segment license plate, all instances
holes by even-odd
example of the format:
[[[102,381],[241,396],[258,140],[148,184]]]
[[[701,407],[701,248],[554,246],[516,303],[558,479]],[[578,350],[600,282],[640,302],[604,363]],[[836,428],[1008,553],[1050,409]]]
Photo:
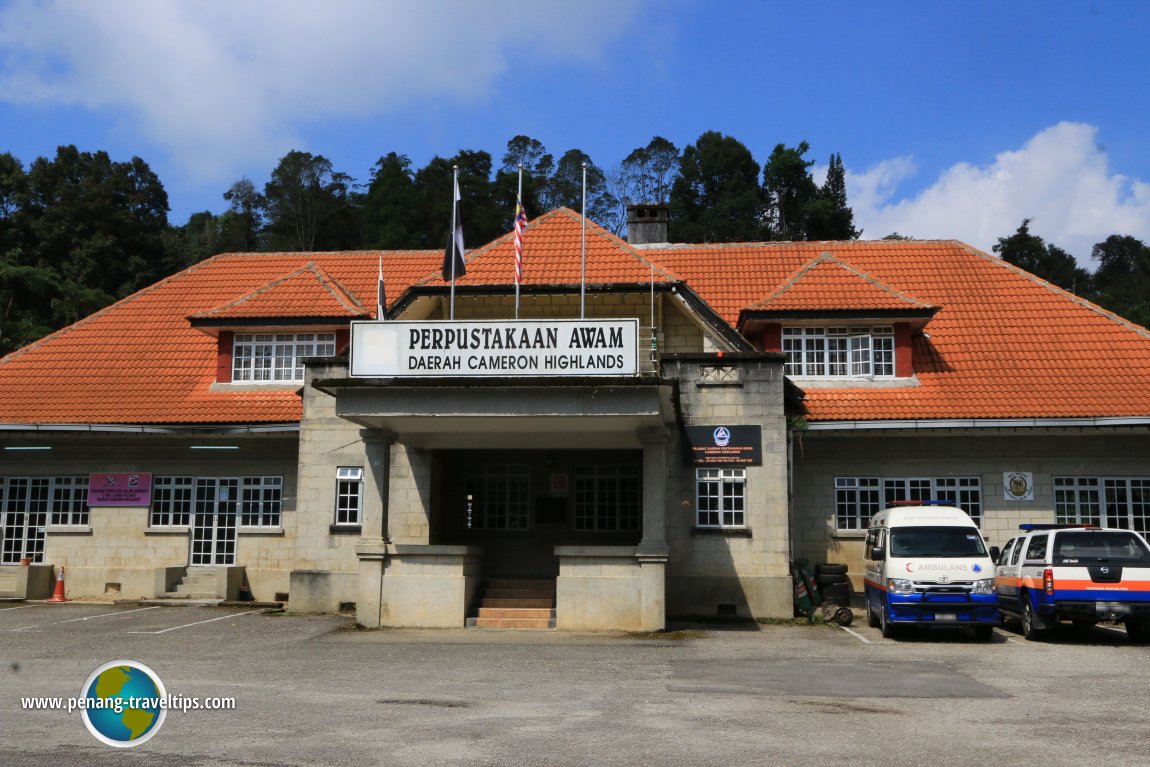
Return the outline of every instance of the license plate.
[[[953,622],[957,620],[956,614],[952,613],[935,613],[935,620],[938,622]]]

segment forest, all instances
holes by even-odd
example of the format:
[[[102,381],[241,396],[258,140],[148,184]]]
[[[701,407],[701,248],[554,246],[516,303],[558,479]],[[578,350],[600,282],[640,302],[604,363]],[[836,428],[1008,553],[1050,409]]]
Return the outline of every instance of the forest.
[[[843,240],[860,238],[847,197],[842,155],[830,153],[824,182],[815,182],[809,144],[776,145],[761,165],[749,148],[735,138],[710,130],[682,149],[658,135],[606,170],[577,148],[555,155],[536,139],[520,135],[509,140],[498,164],[487,151],[463,150],[415,169],[407,156],[393,152],[381,156],[362,181],[339,169],[322,155],[292,150],[282,157],[262,184],[243,177],[222,192],[223,212],[199,211],[182,224],[169,223],[169,200],[160,179],[140,157],[118,162],[102,151],[84,153],[73,146],[59,147],[54,158],[38,157],[27,166],[10,153],[0,154],[0,356],[17,349],[188,266],[221,252],[444,248],[450,222],[453,167],[459,167],[465,242],[485,243],[512,229],[520,168],[523,173],[523,201],[529,218],[557,207],[582,208],[585,166],[587,217],[615,234],[624,234],[629,203],[667,203],[672,242],[724,242],[778,240]],[[1014,232],[1000,237],[993,250],[1005,260],[1143,326],[1150,324],[1150,248],[1135,238],[1117,232],[1094,246],[1089,271],[1062,249],[1031,232],[1028,219]],[[906,239],[896,232],[884,237]]]

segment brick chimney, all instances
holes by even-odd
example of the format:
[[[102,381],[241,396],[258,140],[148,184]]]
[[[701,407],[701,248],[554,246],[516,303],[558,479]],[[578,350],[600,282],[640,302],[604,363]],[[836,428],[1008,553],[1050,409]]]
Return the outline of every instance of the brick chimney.
[[[658,244],[668,243],[668,205],[661,203],[648,203],[644,204],[627,204],[627,216],[628,242],[633,245]]]

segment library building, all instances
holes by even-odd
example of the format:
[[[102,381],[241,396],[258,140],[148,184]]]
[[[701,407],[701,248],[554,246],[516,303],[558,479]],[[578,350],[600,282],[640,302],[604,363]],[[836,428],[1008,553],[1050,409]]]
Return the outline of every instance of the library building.
[[[793,615],[792,560],[846,564],[855,590],[861,590],[863,537],[871,515],[896,500],[945,500],[968,511],[990,544],[1002,545],[1022,522],[1086,522],[1147,531],[1150,517],[1150,333],[987,253],[956,241],[668,243],[666,207],[630,206],[626,240],[565,209],[550,210],[525,226],[519,280],[513,232],[469,251],[454,279],[444,279],[442,251],[267,252],[217,254],[0,360],[0,597],[48,597],[63,568],[68,598],[279,601],[298,614],[352,611],[363,626],[659,631],[675,618],[767,618]]]

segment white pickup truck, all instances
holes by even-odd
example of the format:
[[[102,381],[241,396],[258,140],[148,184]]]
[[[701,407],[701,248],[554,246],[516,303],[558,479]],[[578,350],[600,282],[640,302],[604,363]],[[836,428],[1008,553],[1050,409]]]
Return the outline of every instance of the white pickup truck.
[[[1138,643],[1150,641],[1150,546],[1142,536],[1130,530],[1077,525],[1021,525],[1022,533],[1007,542],[996,564],[995,589],[1001,610],[1020,616],[1025,637],[1031,640],[1038,639],[1062,621],[1072,621],[1077,628],[1108,620],[1124,622],[1130,640]]]

